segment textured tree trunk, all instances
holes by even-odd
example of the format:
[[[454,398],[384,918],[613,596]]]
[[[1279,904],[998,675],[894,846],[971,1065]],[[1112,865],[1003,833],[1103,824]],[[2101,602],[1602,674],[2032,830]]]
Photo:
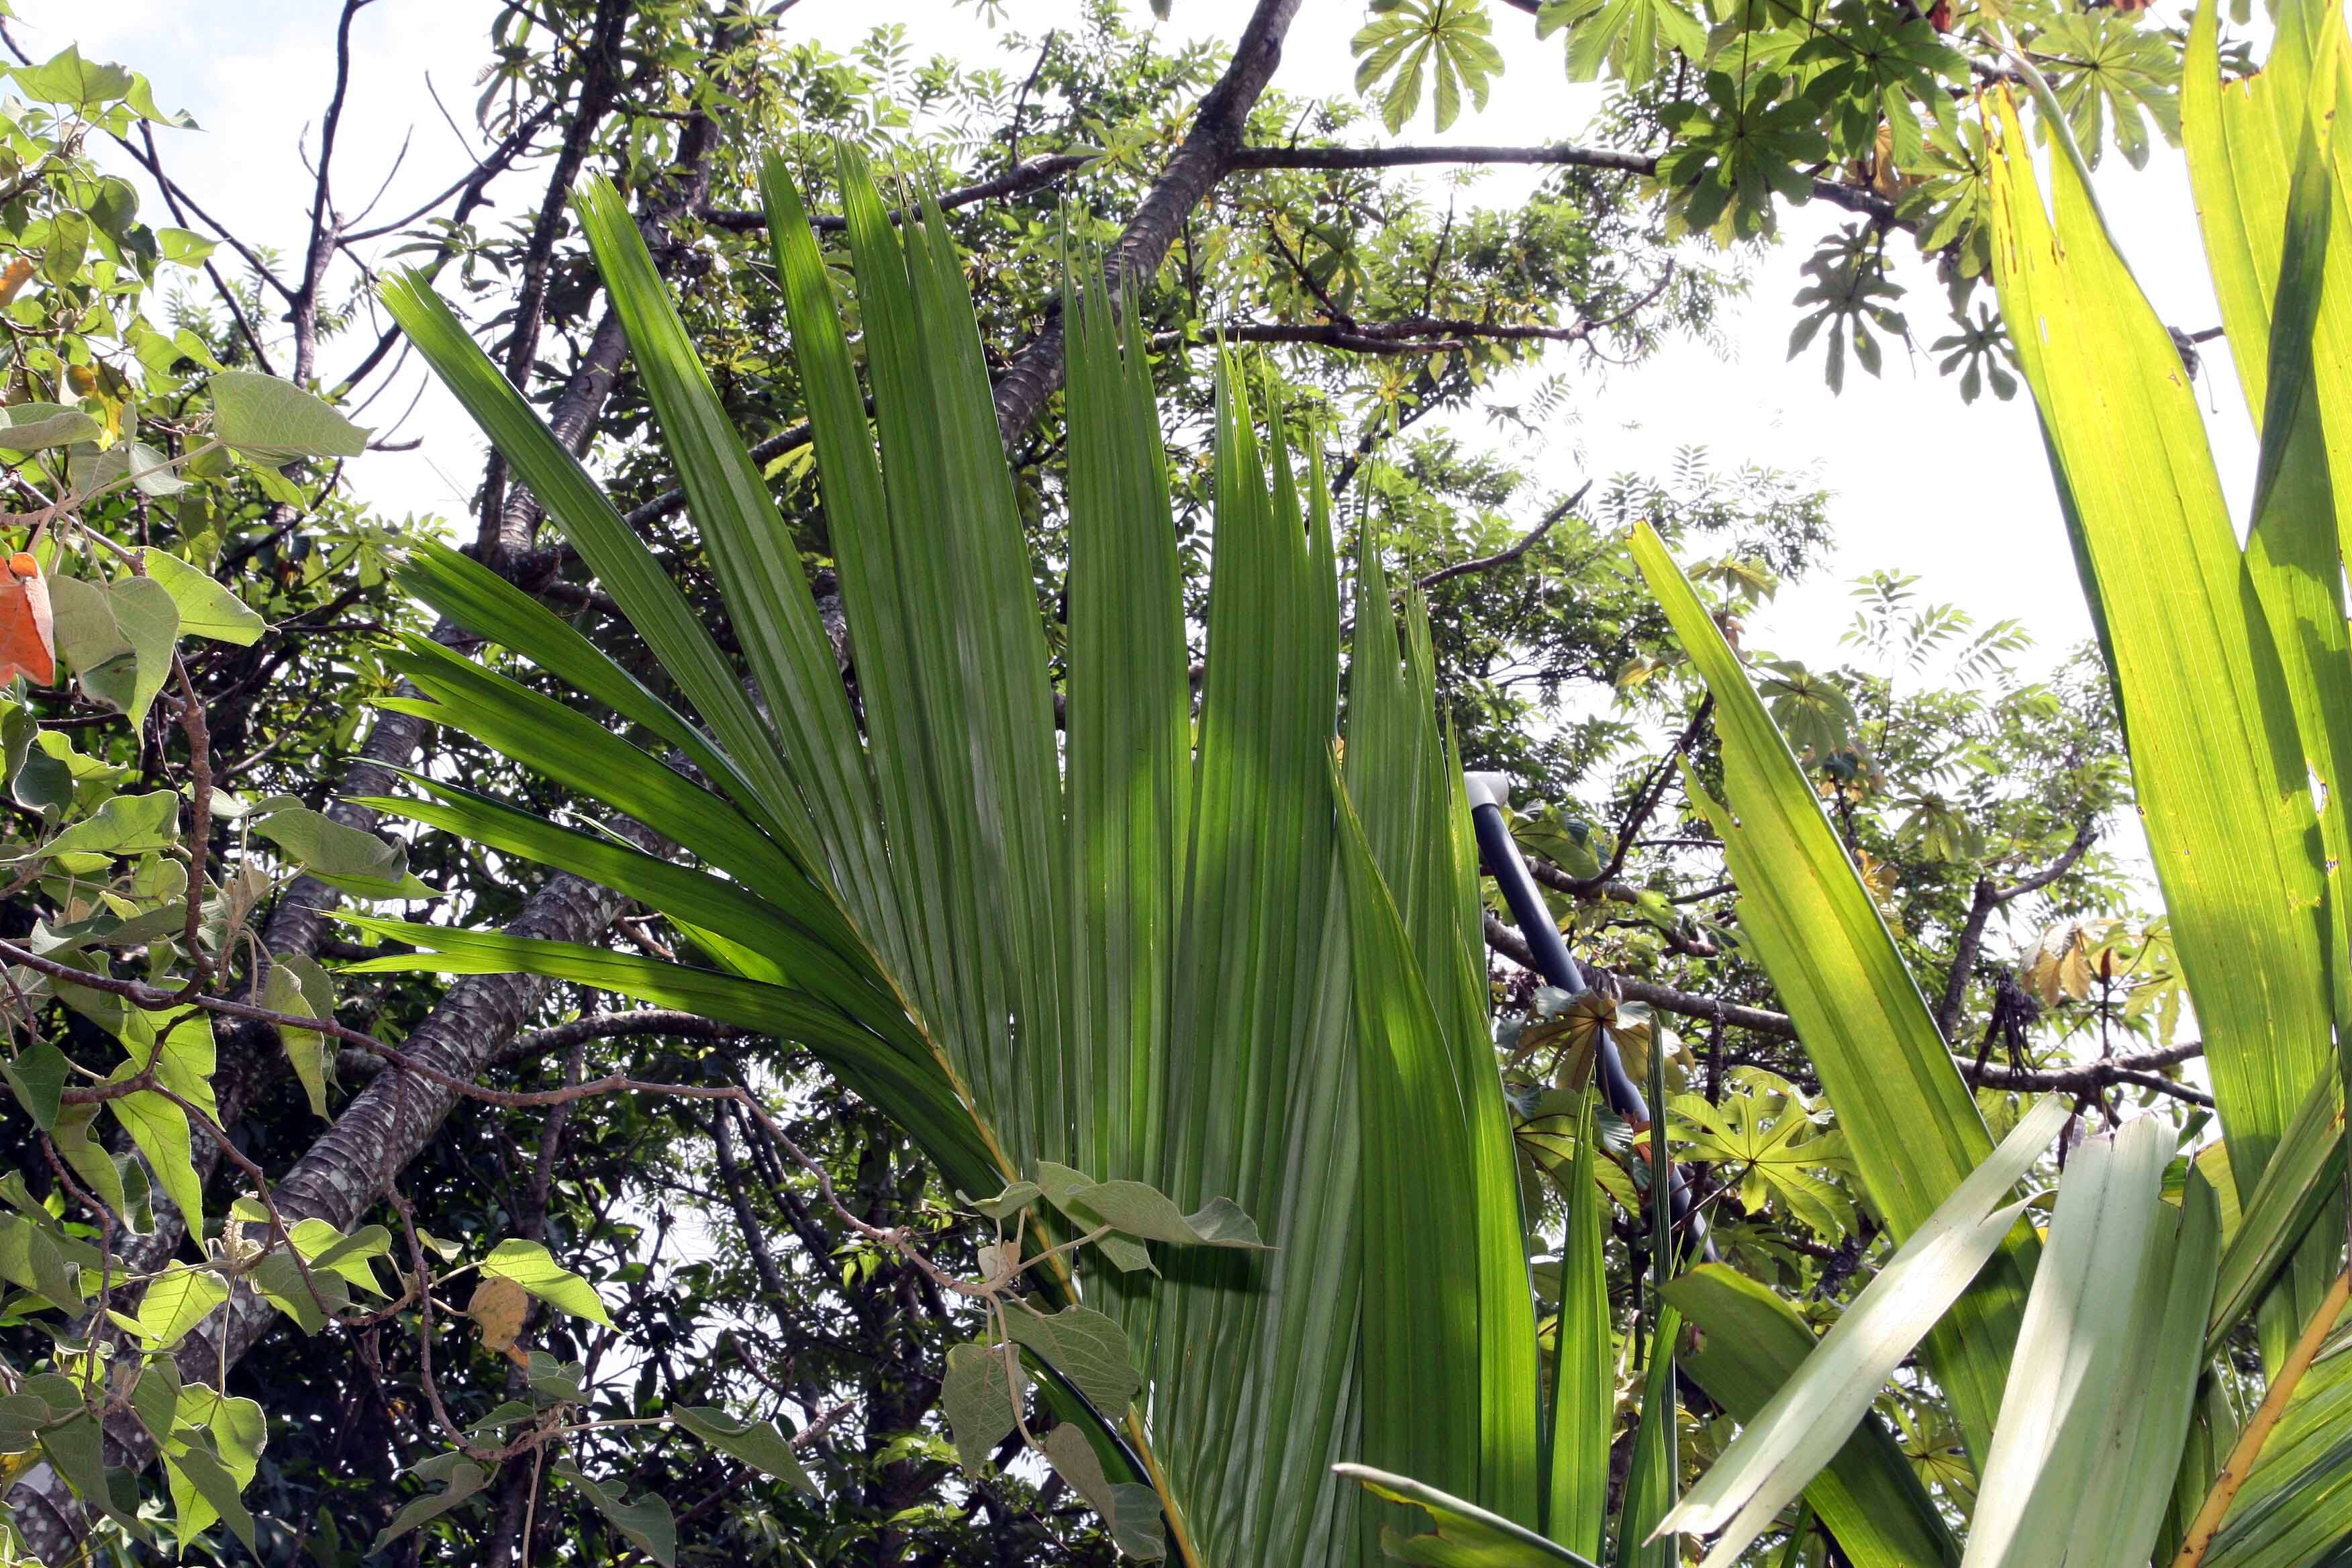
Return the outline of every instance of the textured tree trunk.
[[[1239,38],[1229,68],[1205,96],[1183,142],[1129,219],[1105,263],[1106,281],[1115,299],[1158,269],[1188,216],[1231,169],[1243,142],[1248,118],[1280,61],[1284,39],[1298,8],[1299,0],[1261,0]],[[1008,447],[1033,423],[1066,376],[1064,329],[1056,310],[1016,357],[994,390],[1001,436]]]

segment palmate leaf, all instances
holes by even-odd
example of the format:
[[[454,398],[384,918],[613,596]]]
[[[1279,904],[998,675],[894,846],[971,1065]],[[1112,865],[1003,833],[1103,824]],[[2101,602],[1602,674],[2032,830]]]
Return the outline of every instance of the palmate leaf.
[[[2051,60],[2055,100],[2074,139],[2095,166],[2109,138],[2135,170],[2146,166],[2150,148],[2147,122],[2152,120],[2166,142],[2178,142],[2181,132],[2181,111],[2174,57],[2166,38],[2128,12],[2110,11],[2093,13],[2061,13],[2045,17],[2032,44],[2036,57]]]
[[[1427,73],[1436,130],[1445,131],[1459,115],[1465,89],[1477,109],[1486,107],[1490,79],[1503,70],[1503,57],[1490,39],[1491,21],[1479,0],[1389,0],[1374,6],[1374,17],[1353,37],[1350,48],[1360,60],[1355,83],[1358,93],[1369,93],[1384,79],[1389,83],[1381,97],[1381,119],[1392,134],[1412,118],[1423,95],[1423,75]]]
[[[1597,80],[1604,68],[1636,87],[1652,80],[1677,50],[1693,63],[1705,60],[1707,32],[1699,18],[1675,0],[1545,0],[1537,15],[1539,37],[1567,26],[1567,70],[1571,81]]]
[[[1829,1245],[1835,1245],[1853,1228],[1853,1205],[1836,1187],[1815,1173],[1823,1169],[1843,1169],[1848,1164],[1843,1139],[1835,1132],[1821,1133],[1796,1102],[1793,1088],[1766,1073],[1744,1069],[1735,1091],[1718,1107],[1699,1095],[1677,1095],[1668,1106],[1676,1122],[1670,1136],[1689,1147],[1697,1158],[1718,1165],[1721,1179],[1737,1184],[1740,1204],[1752,1214],[1763,1210],[1769,1195]]]
[[[582,216],[716,572],[761,706],[622,520],[438,305],[412,282],[394,291],[394,310],[643,633],[687,707],[673,708],[560,623],[459,557],[422,552],[405,574],[417,591],[683,756],[717,791],[698,801],[684,773],[591,715],[422,646],[403,653],[424,713],[472,732],[680,846],[674,862],[426,780],[397,810],[625,889],[697,934],[720,968],[697,968],[513,936],[383,921],[362,927],[424,949],[362,968],[529,972],[577,981],[804,1041],[854,1089],[906,1124],[960,1191],[988,1193],[1055,1166],[1156,1188],[1191,1226],[1243,1241],[1244,1215],[1274,1248],[1172,1249],[1160,1275],[1087,1268],[1088,1323],[1116,1322],[1145,1389],[1127,1408],[1079,1412],[1060,1382],[1042,1385],[1059,1415],[1119,1427],[1120,1446],[1092,1442],[1120,1539],[1141,1545],[1154,1533],[1130,1509],[1139,1484],[1156,1491],[1170,1554],[1190,1564],[1328,1561],[1360,1545],[1358,1494],[1327,1478],[1357,1440],[1359,1391],[1390,1386],[1430,1342],[1450,1346],[1423,1408],[1389,1410],[1464,1437],[1475,1494],[1527,1521],[1539,1514],[1533,1318],[1506,1114],[1486,1029],[1474,856],[1453,759],[1434,730],[1426,628],[1367,615],[1349,752],[1372,767],[1361,805],[1374,841],[1343,868],[1330,745],[1338,718],[1339,599],[1328,496],[1312,462],[1303,492],[1279,441],[1262,454],[1239,369],[1221,366],[1209,669],[1195,746],[1181,570],[1142,339],[1087,290],[1070,299],[1071,645],[1066,752],[1056,736],[1044,630],[961,268],[938,213],[895,225],[860,161],[842,164],[873,426],[814,234],[779,166],[762,181],[857,668],[863,724],[853,724],[797,559],[616,197],[591,188]],[[1412,1188],[1359,1185],[1369,1121],[1359,1096],[1358,976],[1369,973],[1420,1005],[1385,1011],[1379,1052],[1411,1081],[1443,1087],[1420,1125],[1454,1153],[1444,1205]],[[1380,1336],[1360,1336],[1361,1259],[1375,1230],[1409,1259],[1467,1271],[1475,1289],[1382,1296]],[[1069,1309],[1068,1259],[1056,1258],[1042,1307]],[[1352,948],[1370,930],[1383,958],[1360,966]]]

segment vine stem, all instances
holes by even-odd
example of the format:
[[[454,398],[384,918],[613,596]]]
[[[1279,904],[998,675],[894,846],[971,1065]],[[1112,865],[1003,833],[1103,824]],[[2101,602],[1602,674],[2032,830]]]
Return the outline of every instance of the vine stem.
[[[2352,1268],[2348,1268],[2333,1283],[2274,1376],[2261,1405],[2242,1433],[2186,1534],[2170,1568],[2199,1568],[2237,1494],[2281,1419],[2298,1385],[2352,1296]]]

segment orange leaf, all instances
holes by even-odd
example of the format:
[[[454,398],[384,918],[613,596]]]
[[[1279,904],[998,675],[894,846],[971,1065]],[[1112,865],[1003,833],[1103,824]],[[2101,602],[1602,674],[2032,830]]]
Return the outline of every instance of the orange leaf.
[[[21,673],[37,685],[52,685],[56,679],[54,632],[48,589],[37,561],[30,553],[17,552],[8,557],[0,574],[0,687],[9,684]]]

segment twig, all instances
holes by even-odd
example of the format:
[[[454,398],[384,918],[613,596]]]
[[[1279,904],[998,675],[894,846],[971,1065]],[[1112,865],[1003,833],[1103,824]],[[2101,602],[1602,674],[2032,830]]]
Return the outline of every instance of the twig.
[[[1458,577],[1496,568],[1520,559],[1559,522],[1578,508],[1593,485],[1590,479],[1549,510],[1533,529],[1513,544],[1493,554],[1457,563],[1433,572],[1415,580],[1418,586],[1425,590]]]
[[[1973,889],[1970,909],[1956,942],[1943,994],[1937,1006],[1936,1022],[1948,1041],[1957,1027],[1986,927],[1992,913],[2003,905],[2051,885],[2069,872],[2096,839],[2096,818],[2085,817],[2067,847],[2049,866],[2004,889],[1996,887],[1989,878],[1979,878]]]
[[[2348,1268],[2335,1280],[2272,1380],[2263,1402],[2240,1436],[2187,1532],[2170,1568],[2199,1568],[2237,1493],[2282,1417],[2294,1392],[2352,1296],[2352,1268]]]

